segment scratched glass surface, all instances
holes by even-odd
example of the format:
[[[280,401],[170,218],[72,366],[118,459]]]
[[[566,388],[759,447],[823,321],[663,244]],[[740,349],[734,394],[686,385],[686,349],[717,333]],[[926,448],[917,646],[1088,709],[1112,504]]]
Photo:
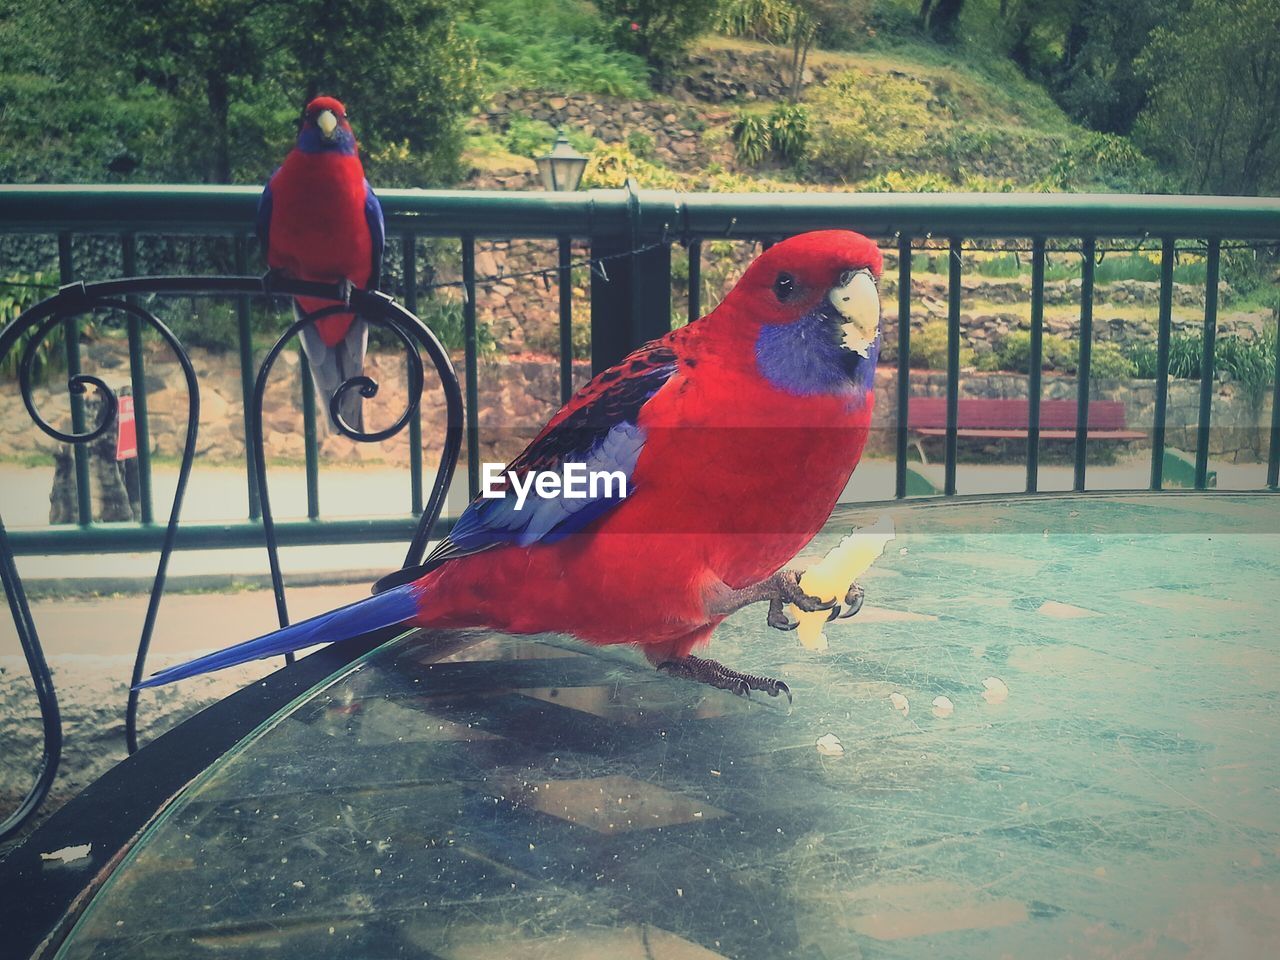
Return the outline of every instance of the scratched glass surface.
[[[894,507],[898,537],[864,578],[868,603],[856,618],[829,627],[830,651],[814,654],[766,625],[763,605],[740,612],[723,625],[711,652],[735,668],[784,677],[796,695],[794,710],[758,694],[753,702],[657,674],[633,652],[588,649],[564,639],[419,634],[384,647],[265,727],[196,782],[138,842],[83,915],[60,956],[575,958],[904,958],[1268,956],[1280,938],[1280,632],[1275,629],[1280,568],[1279,500],[1264,497],[1163,495]],[[841,511],[807,553],[819,556],[871,514]],[[1005,700],[982,685],[991,676],[1008,686]]]

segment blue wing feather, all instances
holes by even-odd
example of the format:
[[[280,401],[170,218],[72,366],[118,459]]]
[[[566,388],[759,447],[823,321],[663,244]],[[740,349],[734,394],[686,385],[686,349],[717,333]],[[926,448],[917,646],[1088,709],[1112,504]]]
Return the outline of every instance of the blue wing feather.
[[[368,289],[377,289],[380,283],[381,266],[385,244],[385,222],[382,207],[366,178],[364,182],[365,200],[364,211],[371,237],[371,251],[372,263]]]
[[[646,402],[664,386],[676,369],[674,355],[659,355],[662,361],[604,386],[594,397],[543,433],[507,469],[523,476],[534,470],[562,471],[565,464],[582,464],[588,474],[598,471],[624,474],[627,497],[635,491],[631,480],[647,436],[637,420]],[[599,484],[593,493],[588,485],[587,497],[565,497],[563,490],[551,497],[540,497],[532,487],[519,510],[515,493],[509,486],[503,499],[476,498],[427,563],[507,544],[526,546],[536,543],[553,543],[581,529],[622,503],[614,487]]]

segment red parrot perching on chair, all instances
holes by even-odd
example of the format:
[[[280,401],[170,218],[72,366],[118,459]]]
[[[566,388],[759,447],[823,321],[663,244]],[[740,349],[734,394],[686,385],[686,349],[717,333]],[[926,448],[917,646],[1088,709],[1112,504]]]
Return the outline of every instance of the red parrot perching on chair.
[[[372,289],[378,287],[385,237],[383,211],[365,176],[343,103],[322,95],[306,105],[295,147],[266,185],[259,202],[256,229],[269,268],[294,278]],[[368,335],[366,323],[354,314],[341,312],[323,317],[301,330],[300,336],[327,421],[330,397],[345,380],[362,373]],[[357,431],[362,429],[362,402],[358,389],[343,394],[340,413],[346,424]],[[294,302],[297,315],[334,305],[331,301],[300,297]]]
[[[423,565],[387,576],[366,600],[157,674],[143,687],[396,624],[444,627],[487,626],[514,633],[565,632],[592,644],[635,643],[660,669],[743,694],[752,689],[791,695],[781,681],[742,674],[694,654],[726,616],[750,603],[768,601],[770,625],[789,628],[782,604],[838,612],[837,602],[805,595],[794,572],[782,568],[820,531],[857,464],[868,435],[874,401],[874,375],[879,349],[881,255],[873,242],[857,233],[833,230],[804,234],[782,241],[757,258],[721,304],[707,316],[642,347],[583,387],[508,468],[518,478],[575,464],[626,476],[626,492],[573,498],[525,487],[528,497],[476,498]],[[844,598],[854,613],[860,604],[860,587]]]

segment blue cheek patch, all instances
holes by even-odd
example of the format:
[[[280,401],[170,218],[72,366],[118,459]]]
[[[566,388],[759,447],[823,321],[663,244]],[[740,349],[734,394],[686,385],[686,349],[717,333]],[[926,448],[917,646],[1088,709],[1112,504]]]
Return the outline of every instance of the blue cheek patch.
[[[762,328],[756,344],[756,357],[759,370],[771,384],[790,393],[803,396],[848,394],[860,400],[872,386],[880,345],[879,335],[872,344],[867,358],[842,348],[838,342],[839,318],[832,314],[832,309],[825,304],[790,324],[769,325]]]

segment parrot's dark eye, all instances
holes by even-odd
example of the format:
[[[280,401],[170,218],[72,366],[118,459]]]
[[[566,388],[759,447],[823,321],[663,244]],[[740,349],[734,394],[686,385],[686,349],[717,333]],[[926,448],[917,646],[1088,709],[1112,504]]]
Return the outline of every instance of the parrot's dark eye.
[[[793,276],[784,272],[778,275],[774,282],[773,291],[779,302],[787,302],[793,295],[795,291],[795,281]]]

